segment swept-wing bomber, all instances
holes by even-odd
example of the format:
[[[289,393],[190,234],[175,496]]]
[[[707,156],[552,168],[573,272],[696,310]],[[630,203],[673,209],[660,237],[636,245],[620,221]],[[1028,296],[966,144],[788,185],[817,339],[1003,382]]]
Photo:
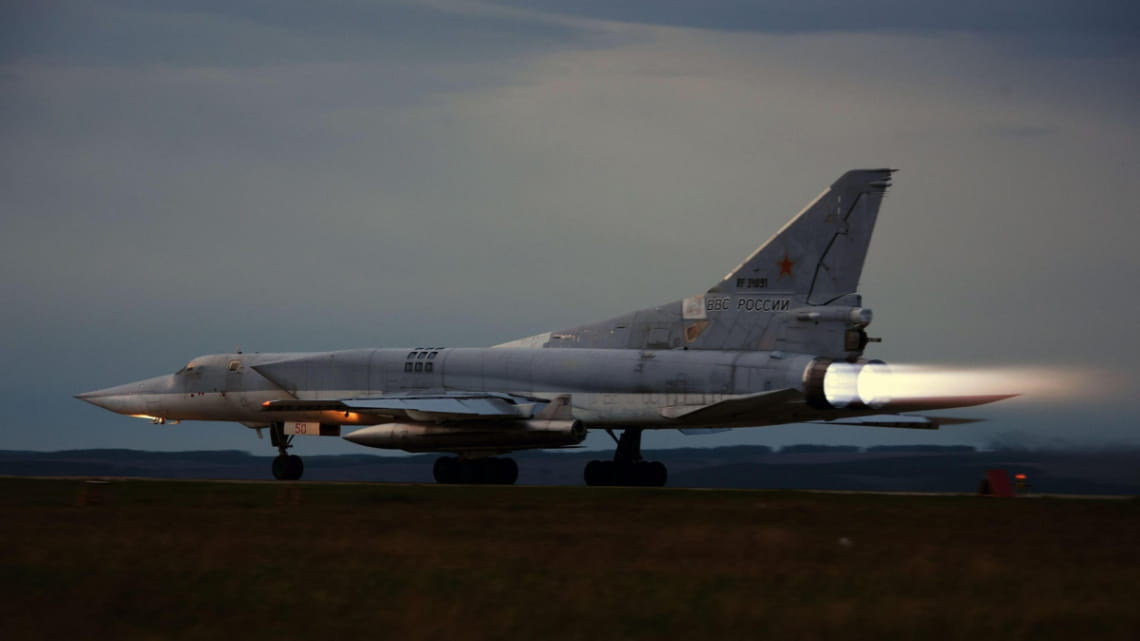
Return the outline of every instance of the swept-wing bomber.
[[[589,462],[583,473],[588,485],[665,485],[668,471],[662,463],[642,460],[641,437],[646,429],[709,430],[809,422],[928,429],[966,420],[916,415],[912,412],[988,403],[1009,395],[891,397],[891,375],[885,363],[864,357],[872,315],[856,291],[876,220],[893,169],[848,170],[771,238],[708,290],[674,302],[485,348],[428,347],[361,349],[316,353],[230,353],[197,357],[173,374],[81,394],[78,398],[109,410],[162,423],[190,420],[230,421],[268,432],[278,452],[272,471],[277,479],[299,479],[303,472],[302,459],[288,453],[297,435],[338,436],[368,447],[444,453],[433,468],[440,483],[515,483],[519,471],[514,460],[501,456],[515,450],[576,447],[590,430],[605,430],[617,443],[612,459]]]

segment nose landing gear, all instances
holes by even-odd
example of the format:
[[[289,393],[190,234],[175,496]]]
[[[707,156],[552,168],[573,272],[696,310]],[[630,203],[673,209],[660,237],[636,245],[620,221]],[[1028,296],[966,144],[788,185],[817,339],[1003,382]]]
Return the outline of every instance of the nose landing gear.
[[[300,456],[287,454],[288,449],[292,447],[293,435],[284,435],[284,424],[279,422],[270,426],[271,444],[278,449],[279,455],[273,460],[272,469],[274,477],[278,480],[297,480],[302,477],[304,470],[303,460]]]

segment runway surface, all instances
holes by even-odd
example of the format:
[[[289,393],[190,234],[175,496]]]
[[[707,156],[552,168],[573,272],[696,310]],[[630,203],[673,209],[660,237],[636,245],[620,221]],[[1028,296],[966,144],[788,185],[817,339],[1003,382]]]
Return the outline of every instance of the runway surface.
[[[1132,638],[1140,623],[1134,592],[1140,581],[1140,500],[992,499],[977,496],[561,487],[476,487],[397,484],[152,481],[0,478],[0,631],[5,639],[64,637],[134,639],[272,638],[533,639],[627,638],[836,638],[1013,639]]]

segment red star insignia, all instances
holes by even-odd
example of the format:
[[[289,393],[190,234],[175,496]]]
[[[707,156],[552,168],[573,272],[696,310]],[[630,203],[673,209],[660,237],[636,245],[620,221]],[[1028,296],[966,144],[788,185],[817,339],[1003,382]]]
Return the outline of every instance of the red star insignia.
[[[780,267],[779,278],[786,275],[790,277],[792,276],[792,271],[795,261],[790,260],[790,259],[785,251],[785,255],[783,259],[776,264]]]

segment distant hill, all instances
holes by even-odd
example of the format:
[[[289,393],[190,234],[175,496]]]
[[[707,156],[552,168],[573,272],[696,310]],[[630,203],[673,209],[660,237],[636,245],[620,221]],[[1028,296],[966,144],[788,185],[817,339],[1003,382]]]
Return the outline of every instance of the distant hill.
[[[646,451],[646,458],[664,461],[669,467],[669,486],[705,488],[810,489],[877,491],[925,491],[972,492],[987,469],[1000,468],[1027,475],[1033,491],[1048,493],[1140,495],[1140,451],[1002,451],[980,452],[966,446],[874,447],[864,451],[848,446],[796,445],[777,451],[759,445],[700,449],[693,448]],[[225,479],[269,479],[272,457],[257,456],[241,451],[156,452],[110,449],[49,452],[0,451],[0,475]],[[357,454],[332,456],[305,456],[305,480],[431,482],[435,454],[402,457]],[[606,452],[519,452],[514,455],[520,466],[519,484],[582,485],[582,467],[591,459],[607,457]]]

